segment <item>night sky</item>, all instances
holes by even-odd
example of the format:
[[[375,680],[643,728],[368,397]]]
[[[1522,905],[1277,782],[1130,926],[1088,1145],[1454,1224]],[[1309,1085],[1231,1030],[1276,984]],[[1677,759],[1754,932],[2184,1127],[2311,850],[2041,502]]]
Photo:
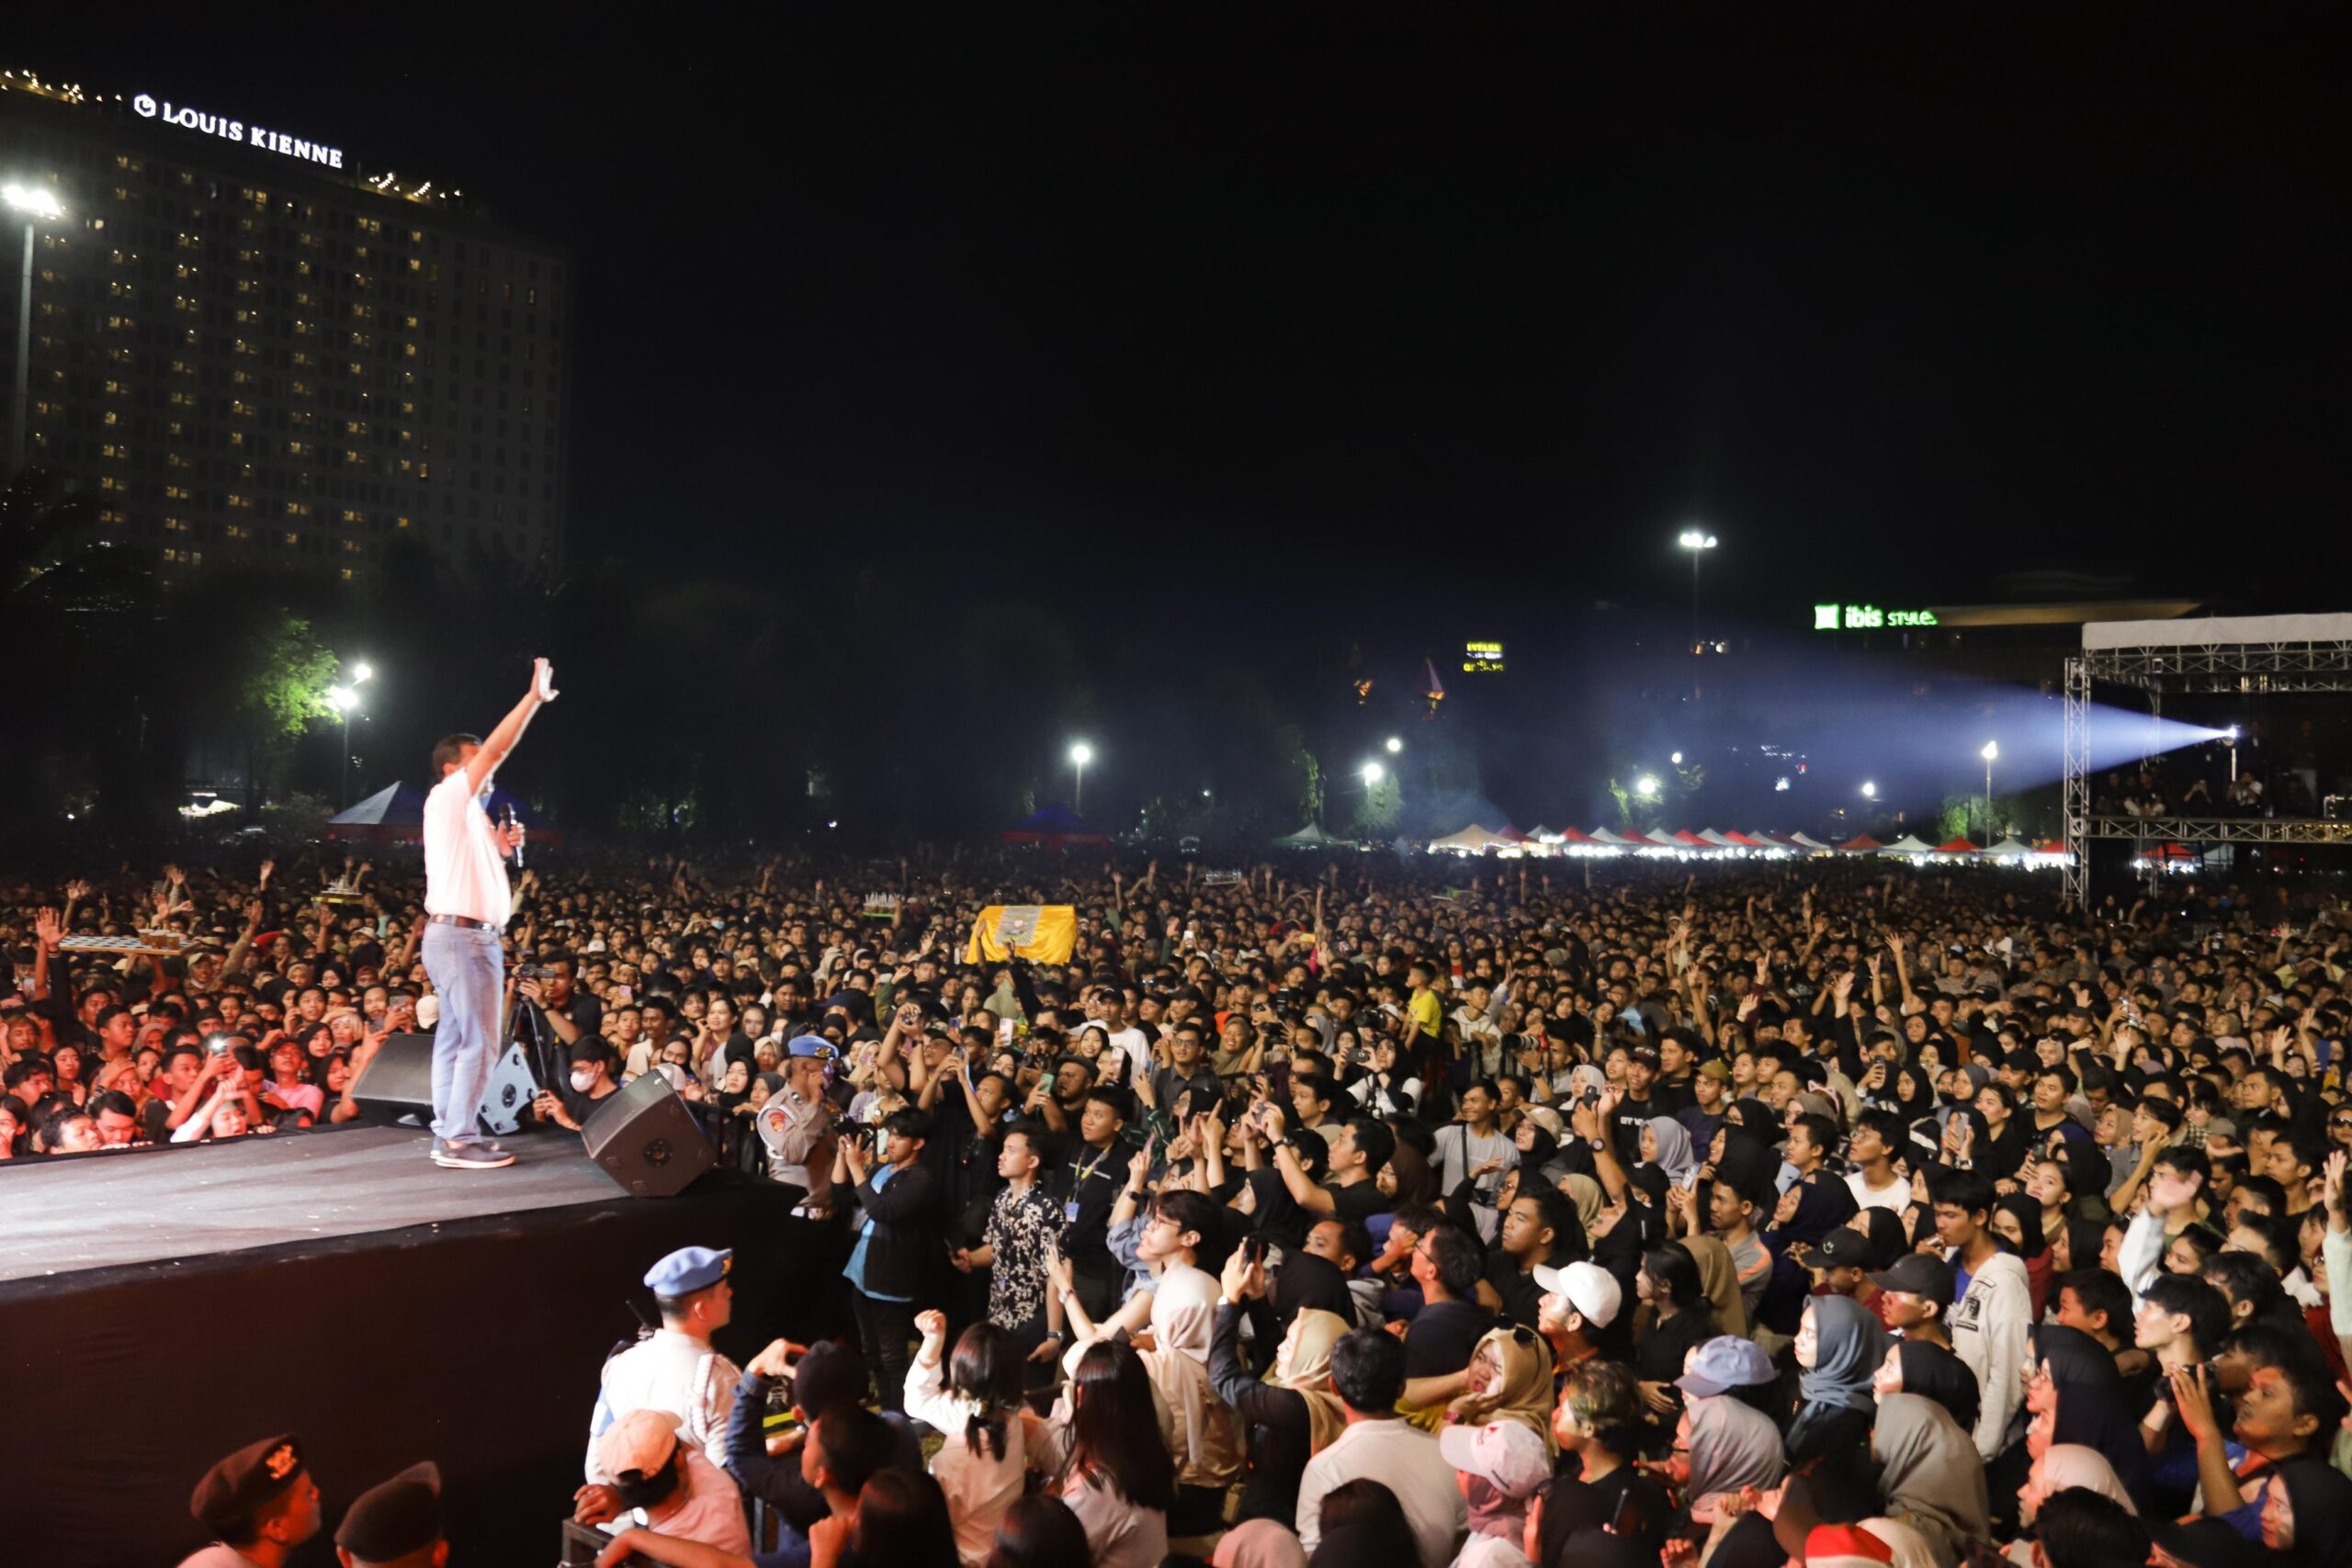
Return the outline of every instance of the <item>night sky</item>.
[[[1741,6],[1205,6],[599,7],[311,9],[207,31],[196,9],[51,11],[12,62],[92,86],[220,103],[492,200],[497,216],[575,254],[573,541],[581,555],[768,581],[824,608],[830,587],[868,563],[915,627],[932,609],[1010,590],[1213,629],[1387,627],[1486,608],[1684,603],[1690,579],[1674,531],[1701,519],[1724,539],[1708,568],[1725,613],[1783,627],[1815,596],[1951,604],[1992,595],[2003,573],[2063,568],[2130,577],[2130,587],[2281,608],[2340,608],[2297,552],[2341,540],[2346,442],[2345,11],[2320,6],[1941,7]]]

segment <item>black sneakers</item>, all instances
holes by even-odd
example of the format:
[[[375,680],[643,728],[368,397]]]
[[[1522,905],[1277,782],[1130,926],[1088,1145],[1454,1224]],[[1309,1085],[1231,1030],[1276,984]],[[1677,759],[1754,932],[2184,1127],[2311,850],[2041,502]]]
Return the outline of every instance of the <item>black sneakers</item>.
[[[447,1168],[476,1169],[494,1168],[514,1164],[516,1156],[493,1140],[479,1140],[462,1144],[452,1144],[435,1138],[431,1156],[435,1164]]]

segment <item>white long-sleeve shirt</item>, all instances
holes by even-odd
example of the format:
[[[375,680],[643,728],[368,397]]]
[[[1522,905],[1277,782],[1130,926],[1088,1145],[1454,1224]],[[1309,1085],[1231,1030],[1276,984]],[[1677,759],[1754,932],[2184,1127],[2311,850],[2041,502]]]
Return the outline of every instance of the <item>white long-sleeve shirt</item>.
[[[2132,1294],[2135,1309],[2143,1292],[2158,1272],[2166,1242],[2162,1219],[2151,1210],[2145,1208],[2131,1221],[2118,1250],[2118,1271]]]
[[[995,1459],[983,1450],[975,1454],[966,1441],[967,1415],[963,1405],[944,1392],[942,1363],[926,1364],[919,1358],[909,1367],[904,1384],[904,1413],[940,1432],[944,1441],[932,1463],[932,1472],[946,1499],[960,1560],[967,1564],[985,1563],[992,1551],[996,1531],[1008,1508],[1023,1495],[1028,1453],[1024,1421],[1017,1416],[1008,1423],[1003,1458]]]

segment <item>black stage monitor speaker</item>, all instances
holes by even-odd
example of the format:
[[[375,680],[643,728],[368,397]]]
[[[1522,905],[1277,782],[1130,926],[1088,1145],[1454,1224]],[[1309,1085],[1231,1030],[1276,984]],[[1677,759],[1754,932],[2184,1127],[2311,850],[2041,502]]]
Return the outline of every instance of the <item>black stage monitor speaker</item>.
[[[351,1088],[355,1102],[369,1121],[389,1125],[413,1116],[415,1125],[429,1127],[434,1118],[431,1084],[433,1033],[405,1033],[389,1035]],[[481,1120],[493,1134],[503,1136],[514,1133],[537,1087],[520,1046],[510,1045],[494,1067],[492,1078],[485,1093]]]
[[[636,1196],[674,1197],[716,1163],[715,1152],[688,1107],[658,1072],[647,1072],[597,1105],[582,1127],[588,1155],[617,1182]]]
[[[356,1104],[370,1121],[388,1124],[413,1114],[418,1124],[429,1127],[434,1116],[431,1080],[433,1033],[388,1034],[350,1089]]]

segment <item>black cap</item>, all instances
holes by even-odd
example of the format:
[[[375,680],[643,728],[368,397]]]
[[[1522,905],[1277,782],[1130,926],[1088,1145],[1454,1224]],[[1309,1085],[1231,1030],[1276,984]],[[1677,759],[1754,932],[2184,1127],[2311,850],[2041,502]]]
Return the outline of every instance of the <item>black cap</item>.
[[[300,1438],[287,1434],[253,1443],[217,1461],[198,1483],[190,1500],[191,1515],[209,1528],[225,1533],[243,1529],[258,1511],[286,1493],[305,1471]]]
[[[1915,1252],[1900,1258],[1885,1270],[1870,1273],[1867,1277],[1881,1290],[1913,1294],[1936,1302],[1948,1311],[1953,1303],[1958,1280],[1951,1264],[1941,1258]]]
[[[1814,1250],[1811,1261],[1820,1267],[1866,1267],[1871,1259],[1872,1248],[1868,1236],[1849,1227],[1841,1226],[1830,1232]]]
[[[360,1563],[390,1563],[430,1547],[442,1539],[440,1497],[441,1479],[436,1464],[424,1461],[369,1490],[354,1501],[335,1534],[334,1541]]]

